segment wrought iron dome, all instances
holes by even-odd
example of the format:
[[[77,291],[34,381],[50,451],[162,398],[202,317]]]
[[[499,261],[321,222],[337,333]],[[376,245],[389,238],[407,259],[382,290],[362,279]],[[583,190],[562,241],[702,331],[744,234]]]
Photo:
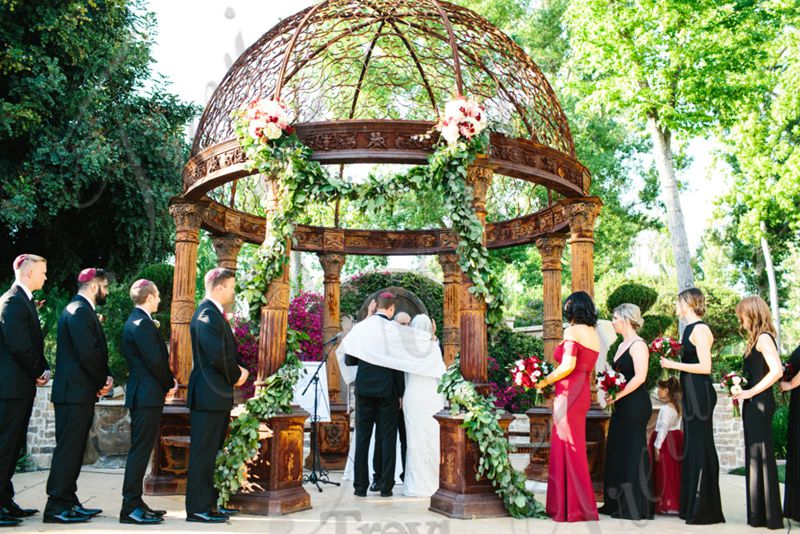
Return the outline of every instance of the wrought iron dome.
[[[193,145],[193,154],[234,137],[230,113],[255,98],[278,97],[290,107],[297,123],[362,119],[437,120],[439,107],[456,95],[466,95],[484,103],[493,122],[493,129],[514,138],[528,139],[573,156],[574,148],[568,123],[554,93],[541,71],[515,42],[473,11],[438,0],[325,0],[288,18],[272,28],[238,58],[212,97],[200,121]]]

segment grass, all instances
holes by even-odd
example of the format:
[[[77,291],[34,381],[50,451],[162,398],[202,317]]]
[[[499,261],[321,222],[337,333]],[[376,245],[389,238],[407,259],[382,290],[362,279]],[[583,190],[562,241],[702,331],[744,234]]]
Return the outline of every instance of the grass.
[[[778,473],[778,479],[780,483],[785,483],[785,464],[777,465]],[[746,468],[744,467],[738,467],[728,471],[729,474],[736,475],[744,476]]]

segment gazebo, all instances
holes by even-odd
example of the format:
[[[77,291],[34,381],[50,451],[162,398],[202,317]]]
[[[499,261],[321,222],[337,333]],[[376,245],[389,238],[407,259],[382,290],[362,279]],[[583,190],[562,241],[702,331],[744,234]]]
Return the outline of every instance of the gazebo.
[[[234,131],[230,113],[257,98],[280,98],[292,113],[299,138],[312,149],[314,159],[340,173],[351,163],[425,165],[437,138],[421,137],[432,128],[444,104],[456,94],[482,101],[491,122],[490,149],[469,169],[468,180],[475,194],[472,205],[484,228],[485,245],[489,250],[535,243],[542,256],[544,303],[544,341],[547,358],[562,337],[561,290],[562,251],[570,243],[573,290],[593,291],[593,227],[602,202],[589,194],[590,174],[576,159],[568,122],[549,83],[531,59],[509,37],[470,10],[438,0],[325,0],[280,22],[241,55],[219,85],[203,113],[183,175],[183,193],[172,201],[170,211],[176,223],[175,272],[172,307],[171,364],[181,385],[187,383],[192,364],[189,323],[195,308],[195,273],[200,230],[211,233],[220,266],[235,268],[242,243],[262,244],[279,199],[273,177],[252,174]],[[445,322],[441,336],[448,365],[460,353],[463,376],[480,386],[487,384],[487,345],[486,304],[469,290],[471,282],[456,262],[457,239],[451,229],[375,230],[343,227],[337,218],[331,226],[296,226],[293,250],[317,254],[324,273],[324,326],[326,339],[339,331],[339,279],[346,255],[437,255],[444,273]],[[310,507],[310,498],[301,485],[303,424],[307,414],[299,410],[269,422],[275,433],[263,446],[253,475],[260,477],[261,491],[237,496],[237,505],[255,513],[286,513]],[[440,489],[431,501],[431,508],[454,517],[497,515],[504,512],[488,481],[475,476],[477,455],[456,418],[442,417],[441,474]],[[145,486],[150,493],[181,493],[185,485],[188,439],[188,416],[184,391],[166,408],[152,471]],[[266,304],[261,308],[258,382],[275,372],[285,357],[289,289],[288,269],[269,286]],[[349,415],[340,392],[337,364],[331,359],[327,370],[333,421],[321,427],[321,453],[327,467],[343,467],[349,446]],[[525,182],[540,190],[545,201],[531,213],[486,224],[487,196],[498,180]],[[246,189],[264,201],[258,207],[243,199]]]

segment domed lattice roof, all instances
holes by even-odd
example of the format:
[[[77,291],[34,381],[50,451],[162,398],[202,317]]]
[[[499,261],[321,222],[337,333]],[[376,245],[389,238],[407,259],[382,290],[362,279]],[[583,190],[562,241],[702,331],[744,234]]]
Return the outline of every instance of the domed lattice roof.
[[[568,124],[554,93],[541,71],[517,44],[482,17],[462,7],[435,0],[326,0],[294,15],[272,28],[238,58],[212,97],[200,121],[193,145],[193,155],[235,137],[230,113],[255,98],[278,97],[289,106],[297,123],[362,119],[386,119],[436,121],[439,108],[458,93],[485,103],[494,130],[512,138],[529,139],[572,157],[575,152]]]

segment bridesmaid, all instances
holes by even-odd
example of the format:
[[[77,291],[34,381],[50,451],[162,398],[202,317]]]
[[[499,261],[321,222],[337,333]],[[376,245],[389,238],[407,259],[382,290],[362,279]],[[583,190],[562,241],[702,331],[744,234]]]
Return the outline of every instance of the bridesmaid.
[[[711,348],[714,340],[710,328],[700,319],[705,312],[705,297],[699,289],[691,288],[679,293],[675,312],[686,325],[683,332],[681,363],[662,357],[661,362],[662,368],[679,370],[682,393],[682,408],[684,423],[684,458],[682,468],[680,510],[679,515],[688,524],[709,524],[725,522],[722,510],[719,483],[719,462],[714,442],[713,413],[717,398],[710,376],[711,368]]]
[[[539,389],[555,383],[555,396],[553,404],[553,418],[548,479],[546,512],[554,521],[563,522],[592,521],[599,520],[588,464],[586,448],[586,416],[590,406],[590,377],[601,347],[601,342],[596,329],[597,315],[594,303],[588,294],[582,291],[574,293],[567,298],[564,305],[564,318],[571,324],[564,332],[564,341],[554,350],[553,359],[560,364],[555,370],[537,385]]]
[[[785,481],[785,491],[783,513],[784,517],[800,522],[800,388],[800,346],[797,346],[788,361],[795,373],[790,381],[781,381],[780,387],[783,392],[791,391],[789,411],[788,440]]]
[[[731,398],[742,403],[742,410],[745,444],[747,500],[747,521],[749,526],[782,529],[783,525],[777,469],[774,451],[771,422],[776,408],[772,387],[782,376],[780,357],[774,338],[775,332],[769,307],[760,296],[750,296],[741,300],[735,310],[743,331],[747,333],[748,338],[743,367],[748,381],[747,388]]]
[[[625,377],[626,385],[613,402],[616,407],[611,418],[607,441],[607,450],[605,460],[604,503],[599,512],[616,518],[639,520],[653,518],[650,487],[651,469],[647,440],[647,425],[652,413],[652,404],[645,386],[649,361],[649,350],[647,344],[637,333],[643,322],[639,307],[633,304],[622,304],[613,311],[613,325],[616,332],[622,335],[623,339],[614,357],[613,368]]]

